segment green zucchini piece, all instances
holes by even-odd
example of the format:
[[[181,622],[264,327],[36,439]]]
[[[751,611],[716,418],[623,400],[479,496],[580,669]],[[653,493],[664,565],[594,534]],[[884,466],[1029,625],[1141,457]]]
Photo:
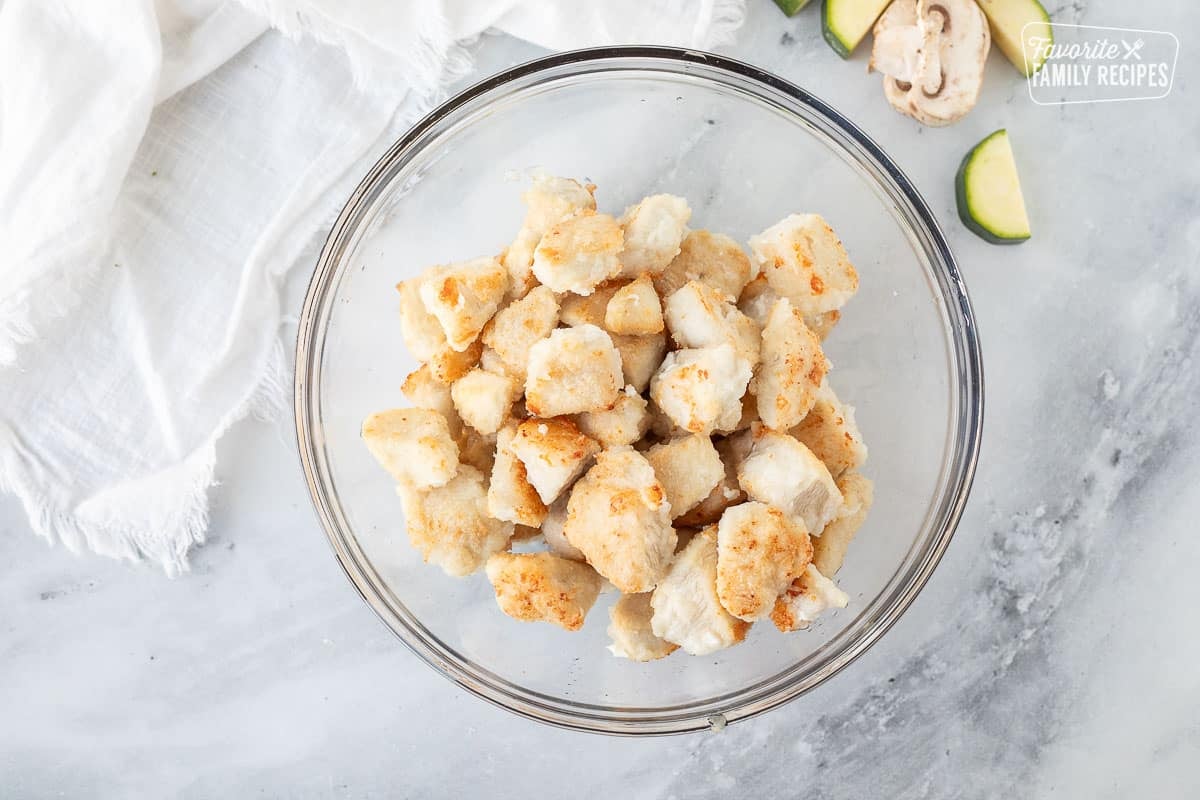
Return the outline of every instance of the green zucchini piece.
[[[775,4],[788,16],[793,16],[808,4],[811,0],[774,0]]]
[[[1048,13],[1038,0],[976,0],[989,22],[993,40],[1010,62],[1023,74],[1028,77],[1035,73],[1044,65],[1048,48],[1044,47],[1040,50],[1029,40],[1040,39],[1045,44],[1053,43],[1053,31]]]
[[[826,41],[843,59],[847,59],[862,40],[888,5],[891,0],[823,0],[822,11],[822,32]]]
[[[967,227],[985,240],[995,244],[1017,244],[1030,238],[1030,228],[1013,154],[1006,130],[1001,128],[978,143],[963,159],[956,176],[956,197],[959,216]]]

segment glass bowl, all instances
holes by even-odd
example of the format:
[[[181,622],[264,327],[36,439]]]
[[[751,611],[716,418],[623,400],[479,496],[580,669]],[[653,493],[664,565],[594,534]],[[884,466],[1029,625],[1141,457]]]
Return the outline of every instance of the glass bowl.
[[[814,688],[858,657],[898,619],[930,576],[952,535],[968,494],[979,448],[983,393],[979,345],[968,297],[943,233],[913,185],[873,141],[826,103],[784,80],[746,64],[706,53],[653,46],[581,50],[542,58],[486,79],[440,106],[397,141],[359,184],[331,230],[305,298],[298,334],[295,405],[301,459],[316,509],[338,559],[357,591],[404,643],[425,662],[476,695],[529,718],[564,727],[616,734],[664,734],[716,727],[763,712]],[[853,404],[871,456],[864,470],[876,483],[875,505],[837,577],[852,603],[808,630],[782,636],[769,621],[757,624],[743,644],[703,658],[681,653],[646,665],[612,657],[606,650],[608,609],[616,594],[603,595],[580,632],[514,621],[500,613],[484,575],[453,579],[423,561],[407,542],[402,511],[390,479],[374,462],[359,438],[360,423],[369,412],[406,404],[398,387],[415,364],[400,338],[394,285],[429,265],[500,252],[516,233],[524,211],[518,195],[532,170],[594,181],[601,209],[617,212],[648,193],[667,192],[685,196],[693,207],[692,227],[726,231],[741,241],[793,211],[820,212],[839,233],[860,274],[861,289],[826,343],[839,396]]]

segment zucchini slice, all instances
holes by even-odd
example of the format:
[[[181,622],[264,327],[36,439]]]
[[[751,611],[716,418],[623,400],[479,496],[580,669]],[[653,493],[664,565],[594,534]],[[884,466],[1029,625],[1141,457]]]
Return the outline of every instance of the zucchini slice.
[[[959,215],[964,224],[983,239],[995,244],[1017,244],[1030,238],[1030,228],[1013,154],[1006,130],[1001,128],[978,143],[963,159],[956,176],[956,196]]]
[[[843,59],[847,59],[869,31],[891,0],[823,0],[822,13],[822,32],[825,40]]]
[[[1053,43],[1053,31],[1048,13],[1038,0],[976,0],[989,22],[993,40],[1011,63],[1023,74],[1028,77],[1037,72],[1044,65],[1049,44]],[[1031,42],[1032,38],[1041,40],[1042,48]]]
[[[774,0],[775,4],[788,16],[793,16],[808,4],[811,0]]]

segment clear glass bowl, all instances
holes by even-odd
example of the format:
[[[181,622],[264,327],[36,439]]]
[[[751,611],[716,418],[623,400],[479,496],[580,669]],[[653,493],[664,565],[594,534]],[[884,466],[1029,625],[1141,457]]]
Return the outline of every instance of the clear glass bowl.
[[[356,188],[330,233],[304,302],[298,337],[295,406],[301,459],[316,509],[342,568],[368,604],[415,654],[467,690],[519,714],[558,726],[617,734],[663,734],[718,726],[776,707],[827,680],[871,645],[896,621],[926,582],[948,543],[967,497],[980,443],[983,389],[979,345],[967,294],[943,234],[926,204],[900,170],[868,137],[831,107],[801,89],[755,67],[710,54],[666,48],[635,47],[578,51],[542,58],[485,80],[442,105],[395,143]],[[618,212],[647,193],[668,192],[687,197],[694,211],[691,225],[728,232],[741,240],[794,211],[819,211],[838,231],[861,276],[861,289],[826,344],[838,393],[854,405],[871,455],[864,471],[876,481],[876,504],[837,578],[852,603],[807,631],[781,636],[768,621],[757,625],[743,644],[707,657],[674,656],[645,665],[615,658],[606,651],[609,595],[602,596],[579,633],[503,617],[482,574],[457,580],[426,564],[408,544],[399,499],[359,439],[360,422],[371,411],[405,404],[398,386],[415,365],[400,338],[394,285],[429,265],[501,251],[520,225],[522,180],[534,169],[593,181],[601,208]]]

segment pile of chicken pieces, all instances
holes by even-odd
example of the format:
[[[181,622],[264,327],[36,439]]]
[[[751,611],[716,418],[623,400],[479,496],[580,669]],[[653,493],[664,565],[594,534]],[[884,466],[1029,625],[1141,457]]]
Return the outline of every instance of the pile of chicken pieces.
[[[413,406],[371,414],[361,428],[368,449],[397,482],[411,543],[427,560],[455,577],[485,570],[501,610],[515,618],[578,630],[607,582],[623,594],[610,611],[611,652],[640,662],[664,657],[678,648],[699,656],[742,642],[752,622],[769,617],[782,632],[806,628],[825,608],[846,606],[848,598],[831,579],[872,503],[872,483],[857,471],[868,455],[850,407],[841,402],[825,378],[830,366],[820,346],[859,284],[842,244],[820,215],[793,214],[749,240],[751,258],[729,236],[687,228],[692,213],[684,198],[663,194],[647,197],[617,218],[597,211],[593,187],[566,178],[538,177],[523,197],[528,209],[522,228],[504,254],[434,268],[399,284],[402,338],[421,365],[401,387]]]

